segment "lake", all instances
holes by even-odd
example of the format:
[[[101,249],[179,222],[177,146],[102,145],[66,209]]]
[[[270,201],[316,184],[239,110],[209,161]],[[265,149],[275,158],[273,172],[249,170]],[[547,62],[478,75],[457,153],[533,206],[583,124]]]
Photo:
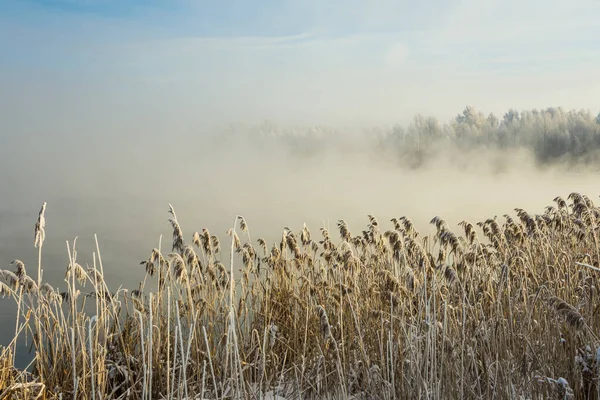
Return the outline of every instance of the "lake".
[[[30,276],[37,277],[37,250],[33,245],[34,228],[41,204],[46,201],[46,237],[42,258],[45,281],[65,291],[64,277],[68,261],[66,242],[77,238],[78,261],[82,266],[92,265],[92,255],[95,250],[94,233],[98,236],[107,285],[114,291],[120,286],[135,289],[144,277],[143,267],[139,265],[158,244],[162,234],[163,254],[170,251],[172,231],[168,222],[169,203],[173,204],[187,241],[191,241],[193,232],[206,228],[221,239],[222,247],[226,252],[229,243],[226,234],[238,214],[246,217],[253,240],[262,237],[271,242],[278,240],[285,226],[298,232],[305,222],[316,238],[322,225],[330,226],[334,238],[338,239],[336,224],[338,219],[345,219],[354,233],[359,233],[367,225],[367,214],[375,214],[384,229],[391,227],[390,218],[408,215],[421,231],[436,230],[429,222],[436,215],[445,218],[455,230],[459,221],[466,219],[473,223],[495,215],[513,214],[516,206],[538,214],[558,195],[566,197],[572,190],[584,193],[596,201],[600,192],[595,174],[583,172],[539,171],[527,164],[515,164],[500,174],[493,174],[486,168],[458,167],[440,162],[422,170],[408,171],[370,160],[327,153],[307,160],[292,157],[282,152],[226,148],[213,152],[203,149],[194,152],[183,144],[170,152],[159,153],[147,145],[121,147],[99,146],[96,151],[78,145],[71,161],[68,152],[30,151],[21,143],[2,150],[0,179],[2,194],[0,202],[0,265],[2,269],[14,269],[10,264],[14,259],[23,260]],[[7,344],[13,338],[16,310],[13,299],[3,299],[0,308],[0,343]],[[30,357],[26,348],[19,348],[18,354],[19,367],[25,366]]]

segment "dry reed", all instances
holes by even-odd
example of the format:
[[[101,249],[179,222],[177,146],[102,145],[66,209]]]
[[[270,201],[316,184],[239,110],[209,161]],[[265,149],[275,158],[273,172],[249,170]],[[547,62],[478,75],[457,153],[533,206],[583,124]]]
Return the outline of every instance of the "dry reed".
[[[340,240],[337,244],[328,229],[321,228],[321,241],[315,241],[305,224],[297,234],[287,227],[272,248],[263,237],[256,241],[261,251],[255,251],[246,219],[238,216],[227,234],[232,243],[227,267],[220,258],[220,240],[204,229],[194,233],[188,246],[172,205],[169,210],[173,237],[171,253],[163,255],[159,245],[142,264],[145,273],[137,289],[109,292],[97,243],[93,267],[84,268],[77,263],[76,241],[68,242],[67,291],[61,292],[41,280],[41,247],[45,237],[45,202],[35,227],[35,246],[40,249],[37,281],[28,276],[25,264],[15,259],[12,270],[0,270],[0,295],[18,304],[14,340],[0,348],[0,398],[36,398],[121,399],[264,398],[269,394],[290,398],[410,399],[415,398],[597,398],[600,393],[600,316],[598,302],[600,271],[597,234],[600,209],[586,196],[574,192],[565,200],[559,197],[539,215],[516,208],[516,218],[506,214],[503,222],[493,218],[474,224],[464,220],[459,224],[464,234],[455,233],[440,216],[430,220],[436,231],[430,236],[422,235],[408,217],[392,218],[392,228],[384,231],[375,217],[369,214],[366,230],[354,236],[345,220],[338,221]],[[34,336],[31,372],[19,371],[14,365],[17,338],[28,333]]]

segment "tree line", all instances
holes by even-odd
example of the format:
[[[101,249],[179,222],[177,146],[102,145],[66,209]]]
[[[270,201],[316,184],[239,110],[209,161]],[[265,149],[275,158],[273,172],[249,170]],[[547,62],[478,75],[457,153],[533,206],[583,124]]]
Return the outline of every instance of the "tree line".
[[[588,110],[572,110],[566,111],[560,107],[550,107],[545,109],[521,110],[509,109],[500,119],[493,113],[486,115],[472,106],[468,106],[449,123],[442,124],[436,117],[416,115],[408,127],[397,125],[380,137],[379,144],[381,148],[394,149],[401,158],[411,160],[418,165],[429,156],[435,156],[435,152],[448,145],[460,149],[495,148],[505,150],[524,148],[530,151],[538,164],[549,164],[559,162],[581,164],[600,163],[600,113],[596,117]]]
[[[358,143],[364,151],[366,143],[373,149],[393,156],[401,163],[415,167],[421,166],[441,151],[454,150],[476,150],[480,148],[505,150],[528,149],[538,164],[566,163],[577,164],[600,164],[600,114],[594,115],[588,110],[565,110],[560,107],[551,107],[544,109],[522,110],[510,109],[500,118],[493,113],[486,114],[469,105],[453,119],[445,123],[433,116],[415,115],[408,126],[396,125],[363,130],[357,135],[349,135],[343,130],[325,126],[316,126],[305,128],[281,128],[270,122],[247,129],[247,133],[254,143],[266,143],[274,140],[285,145],[290,151],[297,155],[311,156],[330,149],[349,150]]]

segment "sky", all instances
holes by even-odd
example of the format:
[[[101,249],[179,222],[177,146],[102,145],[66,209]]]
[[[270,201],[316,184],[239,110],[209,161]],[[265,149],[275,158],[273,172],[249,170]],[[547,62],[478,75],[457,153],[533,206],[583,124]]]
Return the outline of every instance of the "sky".
[[[69,127],[89,130],[103,126],[105,130],[166,127],[182,132],[203,124],[251,123],[268,120],[284,124],[384,124],[409,121],[416,112],[448,120],[469,104],[486,112],[504,113],[508,108],[527,109],[549,107],[600,109],[600,2],[593,0],[498,1],[494,0],[429,1],[285,0],[276,1],[108,0],[3,0],[0,4],[0,105],[6,122],[2,134],[28,123],[28,130],[65,130],[65,119],[70,118]]]

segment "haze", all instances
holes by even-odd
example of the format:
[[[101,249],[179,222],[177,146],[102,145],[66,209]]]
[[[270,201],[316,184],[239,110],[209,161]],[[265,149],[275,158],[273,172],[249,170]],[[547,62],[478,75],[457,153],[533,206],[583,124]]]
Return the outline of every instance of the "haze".
[[[284,126],[332,125],[347,133],[369,127],[409,123],[416,112],[434,116],[443,122],[453,118],[468,103],[501,116],[508,108],[527,109],[561,106],[567,109],[600,110],[598,64],[600,60],[600,4],[596,1],[475,1],[414,3],[402,1],[234,2],[67,0],[0,2],[0,188],[0,262],[5,269],[17,257],[34,271],[33,229],[41,203],[47,201],[47,241],[44,246],[45,277],[60,286],[67,262],[66,241],[78,236],[80,262],[91,264],[94,232],[99,236],[109,286],[136,286],[143,276],[140,264],[163,234],[163,251],[169,249],[168,203],[173,204],[187,238],[204,226],[223,240],[237,213],[247,218],[253,238],[277,239],[284,225],[298,231],[305,221],[316,236],[321,226],[344,218],[357,233],[366,225],[366,214],[374,214],[386,227],[391,217],[409,216],[426,232],[430,218],[439,214],[454,225],[463,218],[473,221],[510,212],[517,206],[538,213],[557,196],[579,191],[598,198],[597,177],[585,171],[567,172],[559,164],[540,172],[528,152],[519,150],[501,157],[507,167],[502,174],[492,173],[496,151],[444,152],[421,170],[405,170],[349,136],[345,152],[332,148],[310,157],[298,157],[276,144],[260,145],[242,140],[216,141],[233,124],[259,124],[266,120]]]

